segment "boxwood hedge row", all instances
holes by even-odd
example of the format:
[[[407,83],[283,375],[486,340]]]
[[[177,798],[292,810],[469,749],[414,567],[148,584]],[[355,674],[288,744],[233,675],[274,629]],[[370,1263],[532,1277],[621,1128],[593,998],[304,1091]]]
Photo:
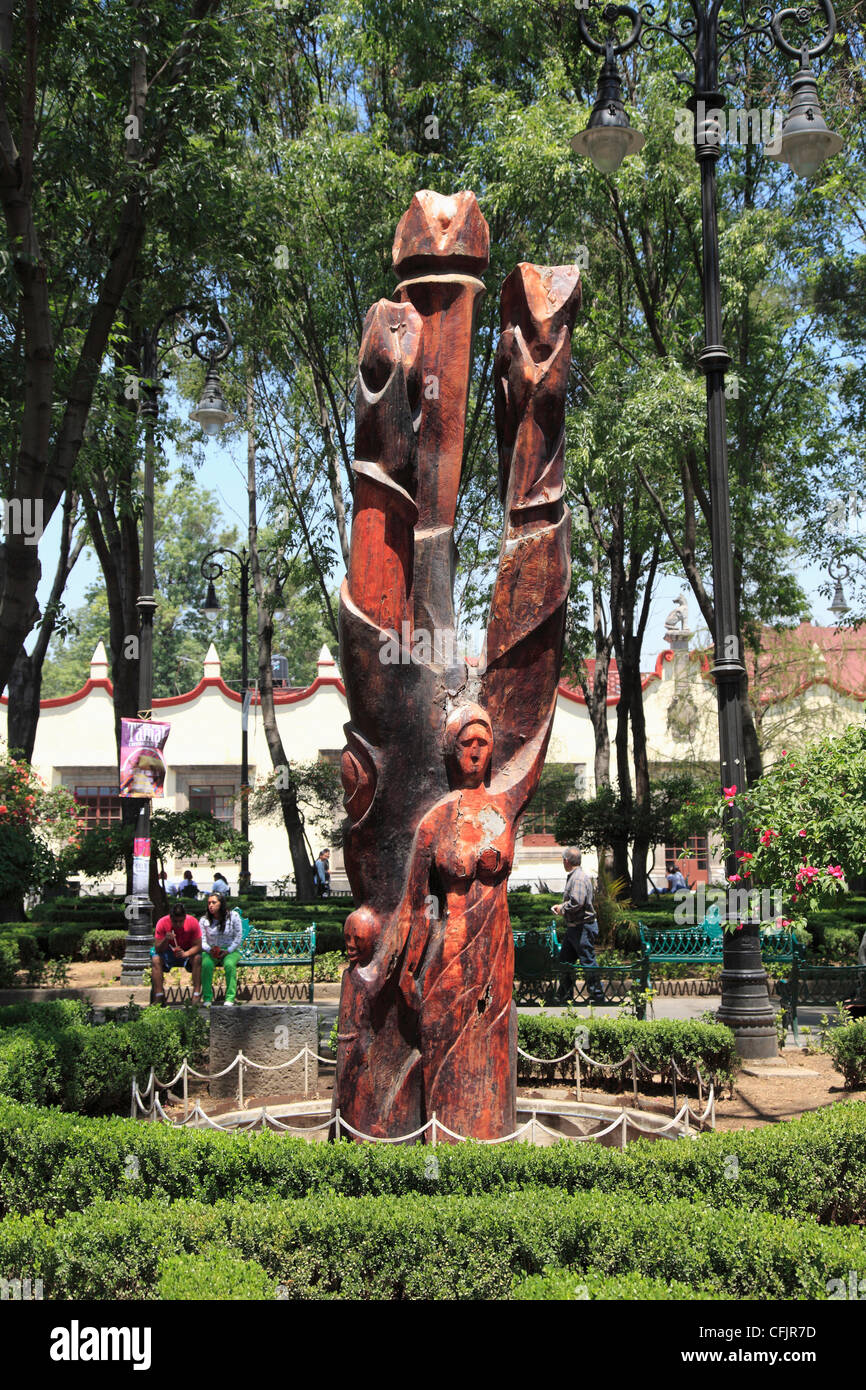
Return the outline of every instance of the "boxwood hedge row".
[[[676,1280],[668,1282],[636,1273],[621,1275],[603,1276],[592,1270],[583,1271],[560,1269],[548,1269],[541,1274],[528,1276],[515,1282],[511,1297],[517,1301],[571,1301],[578,1299],[632,1301],[674,1301],[717,1300],[717,1293],[695,1289]]]
[[[193,1060],[201,1056],[206,1046],[207,1024],[198,1011],[147,1009],[138,1011],[133,1019],[94,1026],[87,1022],[84,1002],[70,1000],[0,1007],[0,1094],[39,1105],[56,1105],[84,1113],[104,1113],[128,1106],[133,1076],[143,1085],[152,1066],[162,1078],[174,1075],[186,1054]]]
[[[698,1067],[705,1083],[711,1081],[719,1088],[732,1082],[740,1066],[734,1033],[724,1025],[663,1019],[649,1021],[592,1017],[576,1010],[566,1015],[520,1014],[518,1022],[518,1043],[524,1051],[538,1058],[563,1056],[574,1048],[576,1030],[583,1029],[581,1049],[594,1059],[609,1063],[620,1062],[632,1048],[646,1065],[666,1080],[672,1073],[671,1061],[675,1060],[680,1071],[691,1077],[696,1077]],[[575,1072],[571,1059],[555,1069],[519,1058],[522,1079],[551,1079],[551,1072],[570,1080]],[[586,1064],[582,1063],[582,1075],[587,1076]]]
[[[188,1197],[209,1204],[230,1193],[253,1200],[290,1199],[332,1192],[352,1197],[387,1196],[493,1195],[532,1188],[659,1202],[680,1197],[725,1210],[764,1211],[825,1224],[866,1223],[866,1104],[844,1103],[791,1122],[757,1130],[707,1134],[694,1141],[637,1141],[622,1152],[597,1144],[562,1144],[543,1149],[524,1144],[438,1146],[432,1168],[430,1147],[315,1143],[269,1132],[253,1135],[175,1130],[134,1120],[83,1118],[0,1100],[0,1210],[60,1215],[124,1193],[142,1199],[158,1190],[168,1202]]]
[[[238,1196],[227,1176],[225,1197],[210,1205],[183,1200],[167,1206],[163,1198],[100,1203],[51,1223],[40,1213],[6,1216],[0,1223],[0,1276],[42,1278],[46,1297],[57,1299],[145,1299],[156,1295],[167,1258],[185,1252],[218,1260],[223,1250],[242,1260],[254,1260],[294,1299],[337,1297],[360,1299],[500,1299],[509,1297],[515,1279],[553,1266],[620,1276],[634,1273],[727,1297],[769,1300],[827,1298],[829,1280],[866,1277],[866,1243],[857,1229],[826,1229],[812,1222],[793,1222],[769,1213],[710,1208],[684,1201],[651,1204],[636,1196],[532,1190],[484,1196],[347,1197],[327,1192],[294,1201],[251,1202]]]

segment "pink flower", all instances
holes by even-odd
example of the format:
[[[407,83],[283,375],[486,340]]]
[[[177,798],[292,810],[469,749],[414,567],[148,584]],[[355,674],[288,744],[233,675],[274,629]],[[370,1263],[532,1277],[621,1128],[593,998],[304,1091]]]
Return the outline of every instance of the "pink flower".
[[[742,851],[736,852],[736,857],[741,860],[753,859],[754,857],[753,853]]]
[[[781,917],[776,920],[776,924],[781,928],[786,928],[792,926],[792,920]]]
[[[778,832],[771,829],[767,829],[760,835],[760,843],[766,847],[770,844],[773,837],[778,837]]]
[[[830,875],[839,880],[843,879],[844,875],[842,868],[839,866],[828,865],[826,871]]]
[[[784,750],[781,750],[781,756],[783,757],[787,756],[787,750],[782,749]]]
[[[727,803],[730,805],[734,799],[737,793],[737,788],[735,784],[729,787],[723,787],[723,795]]]
[[[738,923],[735,930],[738,932],[742,931],[744,927],[744,923]]]
[[[734,874],[729,876],[728,883],[736,883],[742,881],[740,874]]]
[[[807,835],[807,831],[804,829],[800,829],[797,833],[799,837],[805,838]]]

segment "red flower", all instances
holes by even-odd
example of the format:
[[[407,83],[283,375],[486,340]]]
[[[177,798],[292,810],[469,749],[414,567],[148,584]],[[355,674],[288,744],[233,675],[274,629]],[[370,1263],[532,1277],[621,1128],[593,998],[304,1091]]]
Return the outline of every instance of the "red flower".
[[[729,803],[733,800],[737,793],[737,785],[733,785],[729,787],[723,787],[723,796]]]
[[[806,837],[808,832],[804,829],[800,829],[797,833],[799,837]]]
[[[844,875],[842,868],[839,866],[828,865],[826,871],[830,875],[839,880],[843,879]]]
[[[773,837],[778,837],[778,832],[771,829],[767,829],[760,835],[760,841],[762,845],[767,846],[770,844]]]
[[[753,859],[755,855],[749,852],[741,851],[736,852],[736,857],[741,860]]]

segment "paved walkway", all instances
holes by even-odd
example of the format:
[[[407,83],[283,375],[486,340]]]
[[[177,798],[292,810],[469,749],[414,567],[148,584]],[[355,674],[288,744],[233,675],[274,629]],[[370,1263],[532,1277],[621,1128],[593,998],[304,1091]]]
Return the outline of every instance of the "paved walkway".
[[[60,998],[85,998],[99,1008],[117,1008],[128,1004],[131,997],[137,1005],[144,1006],[149,1003],[149,990],[145,987],[111,987],[73,989],[0,989],[0,1005]],[[698,1019],[705,1013],[715,1013],[719,1006],[720,995],[697,997],[655,996],[651,1017],[687,1020]],[[320,1030],[324,1029],[326,1037],[337,1013],[339,998],[339,984],[316,985],[315,1000],[320,1012]],[[798,1008],[798,1024],[801,1029],[806,1026],[818,1031],[823,1016],[834,1018],[836,1010],[834,1005],[811,1005]],[[567,1012],[564,1007],[551,1006],[545,1008],[521,1007],[519,1013],[561,1016]],[[600,1008],[595,1011],[596,1018],[616,1017],[619,1012],[616,1008]],[[790,1028],[786,1046],[796,1046]],[[586,1009],[579,1009],[578,1018],[587,1013]]]

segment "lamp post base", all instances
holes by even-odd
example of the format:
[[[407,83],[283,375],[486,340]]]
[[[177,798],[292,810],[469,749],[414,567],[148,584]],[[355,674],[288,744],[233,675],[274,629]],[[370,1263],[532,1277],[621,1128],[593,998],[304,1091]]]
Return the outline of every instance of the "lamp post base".
[[[745,1059],[762,1059],[778,1057],[778,1040],[774,1013],[768,996],[766,972],[762,970],[723,970],[721,978],[722,1000],[715,1019],[734,1030],[738,1054]]]
[[[153,938],[149,935],[144,937],[131,934],[127,936],[120,976],[121,985],[141,986],[143,976],[150,968],[151,961],[150,950]]]

